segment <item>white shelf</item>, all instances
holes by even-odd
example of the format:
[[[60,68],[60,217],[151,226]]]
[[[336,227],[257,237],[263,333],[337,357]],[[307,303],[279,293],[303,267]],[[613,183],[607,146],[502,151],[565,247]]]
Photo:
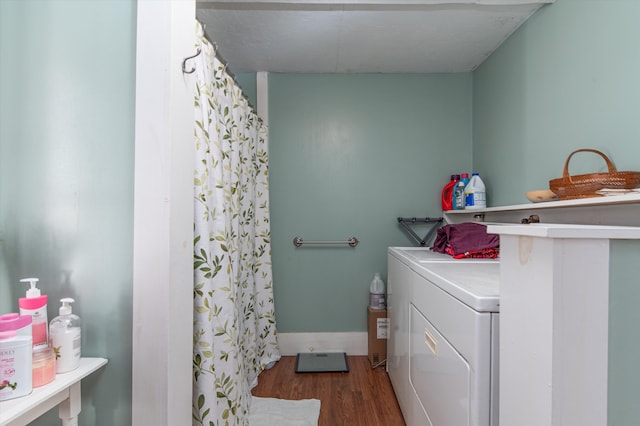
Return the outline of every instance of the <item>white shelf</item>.
[[[26,396],[0,402],[0,426],[25,425],[61,403],[68,402],[67,411],[72,411],[70,418],[75,418],[80,411],[80,381],[108,363],[107,359],[101,358],[82,358],[78,368],[68,373],[57,374],[55,379],[51,383],[33,389],[32,393]],[[61,404],[60,411],[62,417],[63,409]]]
[[[546,223],[594,225],[629,226],[640,226],[640,193],[630,193],[630,194],[579,199],[490,207],[484,209],[462,210],[453,210],[442,212],[446,222],[452,224],[470,221],[477,221],[491,223],[520,223],[522,219],[534,214],[539,216],[541,223]]]
[[[594,206],[602,206],[640,203],[640,194],[635,193],[621,195],[597,197],[569,200],[554,201],[492,207],[482,209],[462,210],[450,210],[443,213],[455,215],[461,214],[472,215],[480,213],[515,211],[521,210],[562,208]]]
[[[532,224],[513,224],[505,225],[489,224],[487,228],[487,232],[503,235],[512,235],[536,237],[551,238],[569,238],[573,239],[577,238],[602,239],[640,239],[640,227],[605,226],[589,225],[555,224],[545,224],[536,223]]]

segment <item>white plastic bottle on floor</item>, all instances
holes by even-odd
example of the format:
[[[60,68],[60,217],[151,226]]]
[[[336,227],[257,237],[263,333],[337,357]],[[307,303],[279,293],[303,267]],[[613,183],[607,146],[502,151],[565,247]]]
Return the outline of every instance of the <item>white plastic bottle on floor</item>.
[[[385,309],[385,286],[383,281],[380,277],[380,273],[375,273],[374,277],[370,285],[370,302],[369,306],[373,309]]]
[[[486,208],[486,188],[484,183],[480,177],[478,173],[473,173],[471,179],[469,183],[465,188],[465,209],[477,209]]]

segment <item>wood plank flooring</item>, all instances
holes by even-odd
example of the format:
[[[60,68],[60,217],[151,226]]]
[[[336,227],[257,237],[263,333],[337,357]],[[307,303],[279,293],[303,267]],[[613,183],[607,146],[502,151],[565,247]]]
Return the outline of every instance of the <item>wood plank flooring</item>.
[[[318,426],[401,426],[405,424],[388,376],[383,365],[373,370],[367,356],[347,356],[349,373],[295,373],[295,356],[284,357],[271,369],[260,373],[258,385],[252,390],[253,396],[289,399],[305,399],[314,398],[322,401]]]

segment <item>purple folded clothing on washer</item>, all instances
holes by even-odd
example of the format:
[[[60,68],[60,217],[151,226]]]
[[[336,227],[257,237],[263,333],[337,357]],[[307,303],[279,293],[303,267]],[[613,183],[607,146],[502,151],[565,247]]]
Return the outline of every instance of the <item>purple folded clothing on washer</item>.
[[[438,229],[434,243],[430,250],[442,253],[446,253],[447,246],[451,247],[454,254],[460,254],[499,247],[499,235],[486,233],[486,225],[471,222],[459,223],[461,224],[446,225]]]

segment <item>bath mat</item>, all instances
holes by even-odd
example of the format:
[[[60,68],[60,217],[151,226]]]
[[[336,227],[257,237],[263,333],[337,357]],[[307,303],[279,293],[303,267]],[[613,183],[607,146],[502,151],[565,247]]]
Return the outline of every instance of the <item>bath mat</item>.
[[[296,361],[296,373],[337,372],[347,372],[349,371],[347,362],[346,353],[298,353]]]
[[[249,426],[317,426],[319,417],[320,405],[320,401],[316,399],[294,400],[287,400],[272,398],[265,398],[252,396],[249,417]]]

